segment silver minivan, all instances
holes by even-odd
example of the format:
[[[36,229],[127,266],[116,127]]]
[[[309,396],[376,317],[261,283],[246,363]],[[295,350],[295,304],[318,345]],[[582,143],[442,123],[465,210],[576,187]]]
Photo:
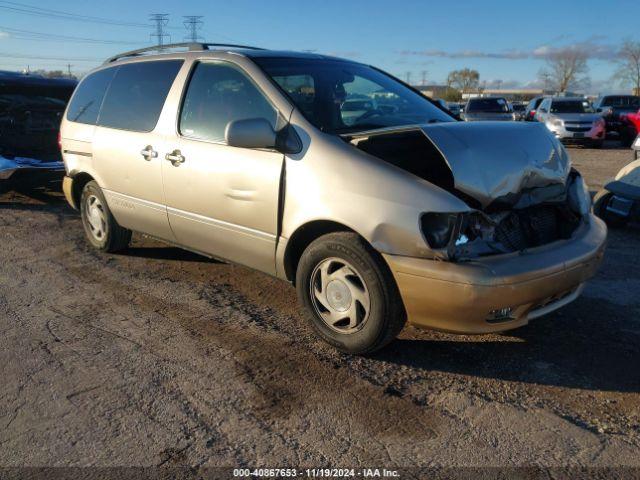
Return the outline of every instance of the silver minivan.
[[[68,203],[79,209],[88,241],[96,248],[111,253],[127,248],[133,230],[195,252],[248,266],[294,284],[312,326],[321,338],[344,352],[365,353],[382,347],[398,334],[407,320],[421,327],[468,334],[495,332],[519,327],[576,299],[602,259],[606,235],[604,223],[590,213],[590,195],[580,174],[572,169],[565,149],[542,124],[506,122],[459,122],[411,87],[372,66],[320,55],[207,44],[171,45],[157,55],[145,49],[116,56],[86,76],[76,89],[61,126],[61,144],[66,170],[63,187]]]

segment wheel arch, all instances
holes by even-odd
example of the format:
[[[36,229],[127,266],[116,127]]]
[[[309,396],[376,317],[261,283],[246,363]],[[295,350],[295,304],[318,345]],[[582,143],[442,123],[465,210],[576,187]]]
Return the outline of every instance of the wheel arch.
[[[298,264],[304,251],[313,241],[322,236],[330,233],[341,232],[352,232],[358,234],[355,230],[339,222],[328,220],[312,220],[298,227],[293,233],[288,240],[286,246],[283,259],[285,276],[288,281],[295,283],[295,277]]]
[[[80,203],[83,189],[88,182],[96,180],[95,178],[88,173],[84,172],[80,172],[73,176],[71,192],[72,199],[74,203],[74,208],[80,210]]]

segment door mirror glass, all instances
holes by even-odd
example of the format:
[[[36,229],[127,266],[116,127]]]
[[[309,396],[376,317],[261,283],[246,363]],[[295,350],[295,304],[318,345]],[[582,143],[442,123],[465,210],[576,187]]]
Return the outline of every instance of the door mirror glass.
[[[225,130],[225,141],[230,146],[244,148],[275,148],[276,144],[277,135],[269,121],[264,118],[251,118],[249,119],[235,120],[228,123]]]

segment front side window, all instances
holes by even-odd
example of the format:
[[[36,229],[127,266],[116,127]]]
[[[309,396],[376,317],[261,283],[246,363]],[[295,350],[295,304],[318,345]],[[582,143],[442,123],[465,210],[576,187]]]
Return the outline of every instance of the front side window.
[[[238,68],[228,63],[215,63],[203,62],[196,66],[191,78],[184,98],[179,121],[179,130],[181,135],[191,138],[224,143],[226,126],[233,121],[246,119],[263,118],[269,121],[275,130],[277,119],[277,111],[250,79]]]
[[[371,129],[438,122],[454,121],[454,119],[437,107],[425,97],[389,76],[369,66],[344,61],[324,59],[269,57],[256,57],[252,59],[265,71],[311,123],[321,130],[329,133],[344,134]]]
[[[506,100],[502,98],[480,98],[470,100],[467,108],[467,112],[472,113],[476,112],[481,113],[509,113],[509,108],[508,104]]]
[[[148,132],[154,129],[164,104],[170,88],[183,62],[182,60],[165,60],[161,61],[149,61],[126,64],[119,67],[107,92],[98,120],[100,126],[140,132]]]
[[[103,99],[107,89],[117,69],[117,67],[100,70],[87,76],[78,86],[73,96],[67,111],[67,120],[80,123],[95,125],[97,121],[98,116]]]

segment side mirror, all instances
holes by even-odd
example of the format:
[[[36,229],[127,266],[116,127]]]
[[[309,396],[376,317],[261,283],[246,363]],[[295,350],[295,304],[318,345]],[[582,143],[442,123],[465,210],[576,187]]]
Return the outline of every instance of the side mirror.
[[[225,137],[226,143],[230,146],[242,148],[276,148],[277,135],[269,121],[263,118],[253,118],[251,119],[236,120],[228,123],[225,130]]]

